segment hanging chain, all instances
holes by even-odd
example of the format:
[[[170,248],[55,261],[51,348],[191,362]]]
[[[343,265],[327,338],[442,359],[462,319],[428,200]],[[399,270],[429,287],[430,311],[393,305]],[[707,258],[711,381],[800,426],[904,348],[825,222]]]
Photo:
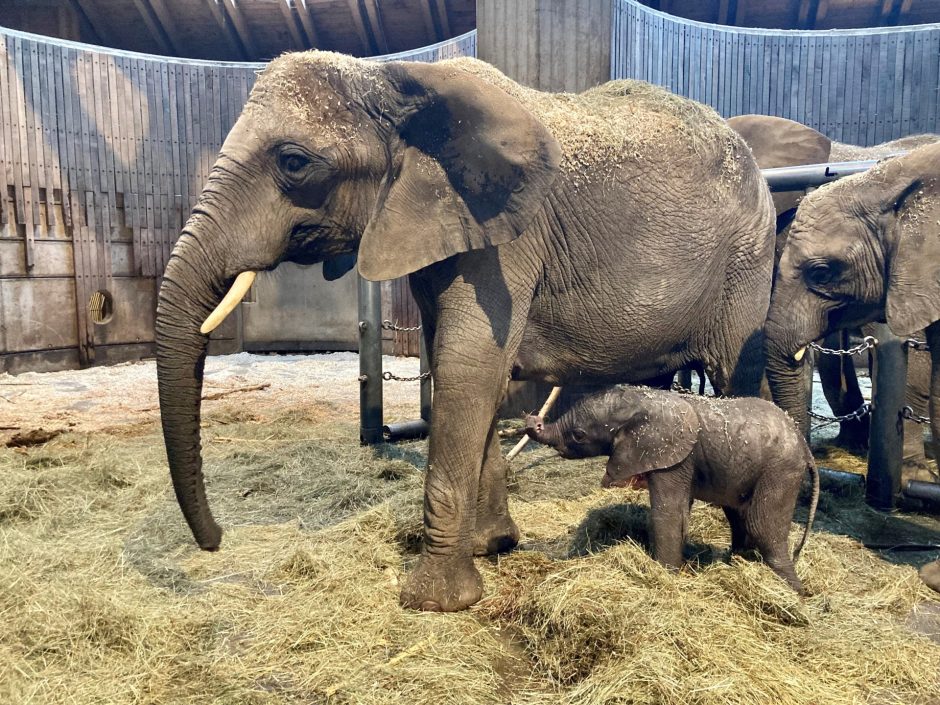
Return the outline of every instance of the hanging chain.
[[[912,421],[918,424],[926,424],[930,423],[930,417],[920,416],[914,413],[913,409],[909,406],[904,406],[901,413],[902,418]]]
[[[844,350],[827,348],[813,342],[809,343],[810,348],[821,353],[833,355],[848,356],[856,355],[877,346],[878,340],[872,336],[866,336],[860,344]]]
[[[431,372],[425,372],[413,377],[401,377],[393,374],[393,373],[387,371],[382,374],[383,380],[388,381],[408,382],[425,380],[431,377]]]
[[[928,351],[930,350],[929,346],[926,341],[920,341],[913,338],[909,338],[903,343],[906,347],[912,350],[919,351]]]
[[[382,328],[385,330],[389,330],[399,332],[414,332],[422,330],[422,326],[420,324],[413,327],[404,327],[396,324],[389,320],[382,320]]]
[[[841,416],[827,416],[816,413],[809,409],[807,414],[812,418],[823,422],[816,427],[819,427],[850,420],[861,419],[871,411],[872,406],[870,402],[864,402],[858,409],[848,414]]]

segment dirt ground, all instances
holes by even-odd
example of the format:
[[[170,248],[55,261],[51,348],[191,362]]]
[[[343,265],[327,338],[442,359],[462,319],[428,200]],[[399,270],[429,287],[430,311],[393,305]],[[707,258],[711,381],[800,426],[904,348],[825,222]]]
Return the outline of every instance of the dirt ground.
[[[524,535],[519,551],[476,561],[487,585],[482,602],[458,615],[420,614],[397,607],[398,589],[419,551],[425,440],[363,448],[358,443],[358,357],[352,353],[311,356],[239,355],[209,358],[203,410],[203,451],[209,500],[225,533],[221,551],[207,554],[195,548],[172,495],[159,427],[154,363],[0,378],[0,703],[185,703],[270,705],[319,703],[724,704],[936,703],[940,686],[940,599],[918,581],[915,568],[939,554],[940,523],[927,515],[878,513],[865,506],[858,483],[826,479],[816,526],[796,569],[812,595],[800,600],[760,563],[728,557],[728,529],[720,510],[696,503],[690,523],[688,565],[678,573],[666,572],[648,557],[647,495],[633,490],[600,490],[603,460],[563,461],[547,448],[530,447],[511,465],[511,509]],[[418,383],[385,384],[386,421],[418,416]],[[417,374],[418,360],[385,358],[385,368],[403,376]],[[821,448],[822,464],[855,469],[861,461]],[[800,536],[806,508],[799,508],[790,541]],[[14,436],[33,433],[33,438],[6,448]]]

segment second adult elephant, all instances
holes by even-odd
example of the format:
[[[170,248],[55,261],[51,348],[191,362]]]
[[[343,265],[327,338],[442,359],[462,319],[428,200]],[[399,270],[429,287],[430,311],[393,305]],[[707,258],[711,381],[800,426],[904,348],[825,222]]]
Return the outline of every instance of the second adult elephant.
[[[229,136],[167,266],[156,321],[161,415],[170,468],[180,506],[200,547],[218,549],[222,532],[209,510],[201,472],[199,404],[208,329],[235,305],[255,271],[271,269],[283,260],[310,263],[357,255],[360,274],[379,281],[407,275],[421,311],[435,385],[424,502],[425,539],[422,554],[401,592],[403,605],[430,610],[459,610],[479,600],[483,584],[471,557],[512,547],[520,535],[507,507],[506,468],[495,429],[495,415],[511,375],[554,383],[636,381],[701,363],[719,390],[729,394],[757,394],[763,369],[763,325],[770,296],[773,244],[773,214],[769,192],[746,145],[711,109],[647,84],[622,80],[579,95],[541,93],[519,86],[485,63],[464,59],[435,64],[370,62],[311,51],[277,58],[262,73]]]
[[[880,159],[921,146],[940,141],[940,135],[930,134],[913,135],[870,147],[863,147],[834,141],[814,129],[795,121],[778,117],[752,114],[729,118],[728,124],[745,139],[762,169],[830,162]],[[860,407],[863,399],[852,357],[820,355],[816,361],[824,394],[835,415],[846,415]],[[908,420],[905,424],[904,470],[906,479],[934,480],[926,461],[923,435],[919,426]],[[909,364],[907,402],[918,416],[926,415],[930,382],[930,362],[925,355],[912,355]],[[777,219],[776,260],[780,257],[787,240],[787,235],[803,191],[773,193]],[[841,422],[837,443],[855,449],[867,448],[869,418],[864,418]],[[844,348],[848,346],[849,331],[837,331],[825,337],[824,346],[832,348]],[[916,331],[915,336],[923,339],[923,331]]]

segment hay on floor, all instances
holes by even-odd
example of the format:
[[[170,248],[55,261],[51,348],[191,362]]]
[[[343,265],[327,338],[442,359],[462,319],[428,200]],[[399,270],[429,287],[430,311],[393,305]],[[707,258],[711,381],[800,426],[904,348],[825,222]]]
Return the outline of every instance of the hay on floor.
[[[603,461],[564,462],[542,447],[529,449],[514,463],[512,510],[524,534],[522,549],[505,557],[476,561],[487,583],[483,602],[456,616],[402,611],[396,602],[400,584],[417,555],[425,442],[376,449],[359,447],[356,427],[319,408],[264,418],[219,413],[204,423],[209,498],[226,532],[218,554],[195,549],[172,498],[158,429],[153,425],[122,434],[64,434],[43,446],[0,452],[0,703],[207,703],[266,705],[277,703],[782,703],[923,703],[938,692],[939,635],[926,635],[940,600],[918,582],[915,568],[859,546],[852,521],[866,512],[852,493],[831,493],[797,568],[812,596],[801,600],[761,563],[727,558],[728,533],[721,511],[697,503],[692,514],[687,568],[673,574],[652,561],[645,547],[648,504],[644,492],[598,489]],[[938,528],[896,516],[891,531],[917,530],[938,540]],[[795,522],[791,541],[803,529]]]

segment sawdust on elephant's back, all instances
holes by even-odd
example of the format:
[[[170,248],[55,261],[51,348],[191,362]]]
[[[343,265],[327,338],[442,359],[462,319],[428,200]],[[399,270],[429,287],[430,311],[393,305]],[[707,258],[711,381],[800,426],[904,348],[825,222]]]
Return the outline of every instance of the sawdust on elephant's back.
[[[870,147],[865,147],[837,142],[833,142],[830,151],[830,161],[844,161],[882,159],[896,154],[940,141],[940,134],[927,134],[913,135]]]
[[[471,58],[463,57],[440,62],[441,66],[467,72],[513,96],[537,116],[559,142],[563,153],[562,169],[584,182],[607,177],[613,169],[629,161],[659,163],[665,154],[689,153],[706,160],[710,157],[716,160],[721,175],[730,182],[741,179],[741,157],[749,153],[747,148],[714,110],[702,104],[676,95],[660,87],[637,80],[615,80],[578,94],[543,92],[520,85],[486,62]]]

